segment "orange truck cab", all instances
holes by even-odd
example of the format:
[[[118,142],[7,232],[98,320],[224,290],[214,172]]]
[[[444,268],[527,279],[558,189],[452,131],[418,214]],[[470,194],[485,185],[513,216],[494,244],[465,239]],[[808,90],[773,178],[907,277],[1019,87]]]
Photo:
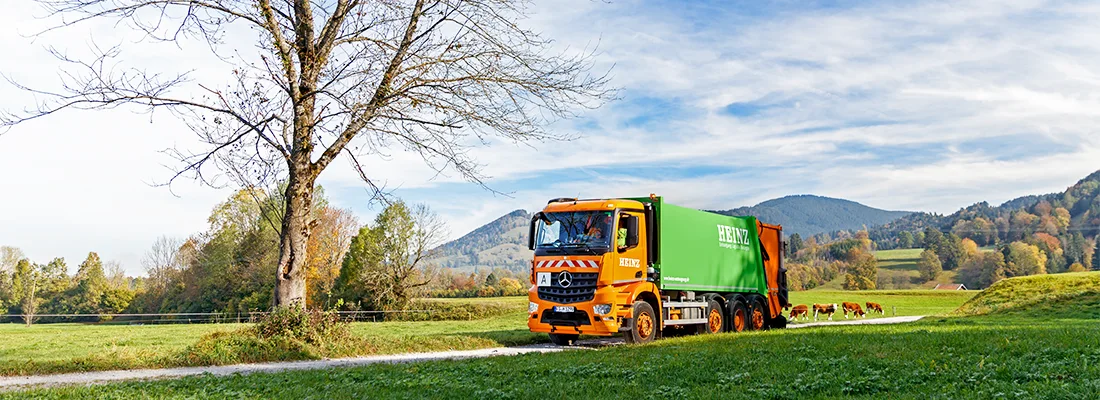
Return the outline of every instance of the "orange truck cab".
[[[629,343],[642,343],[651,341],[669,329],[702,333],[785,327],[786,321],[780,311],[788,304],[785,271],[782,266],[783,251],[782,227],[760,223],[753,217],[733,217],[669,205],[662,198],[653,195],[643,198],[599,199],[555,199],[533,216],[530,227],[529,247],[535,251],[530,278],[528,327],[532,332],[548,333],[555,344],[569,345],[580,335],[608,336],[623,333]]]

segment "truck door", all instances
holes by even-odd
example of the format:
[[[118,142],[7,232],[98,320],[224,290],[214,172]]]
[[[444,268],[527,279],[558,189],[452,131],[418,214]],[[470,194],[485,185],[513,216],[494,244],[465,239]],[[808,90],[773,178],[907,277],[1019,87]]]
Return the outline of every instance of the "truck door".
[[[622,285],[645,280],[648,263],[647,256],[646,242],[645,222],[644,213],[639,211],[624,211],[619,212],[616,221],[616,235],[613,244],[613,255],[610,260],[615,271],[613,284]],[[626,238],[619,238],[625,234]]]

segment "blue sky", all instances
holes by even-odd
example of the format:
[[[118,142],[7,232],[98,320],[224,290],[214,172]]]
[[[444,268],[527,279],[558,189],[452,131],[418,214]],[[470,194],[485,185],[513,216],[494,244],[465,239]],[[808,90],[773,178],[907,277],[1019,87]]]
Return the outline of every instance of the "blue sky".
[[[672,2],[578,0],[534,3],[532,17],[520,22],[552,39],[562,51],[599,45],[598,70],[611,70],[612,84],[621,89],[621,99],[574,119],[553,124],[552,131],[579,135],[575,141],[524,146],[497,141],[473,150],[496,194],[460,180],[453,172],[438,176],[413,155],[395,149],[388,158],[367,160],[368,166],[402,199],[427,203],[447,220],[454,238],[513,209],[536,209],[555,196],[631,196],[658,193],[681,205],[722,210],[791,194],[815,194],[845,198],[880,208],[948,213],[978,201],[997,203],[1022,195],[1059,191],[1100,167],[1100,26],[1100,6],[1087,2],[1008,1],[975,5],[957,2]],[[17,245],[38,262],[64,255],[73,266],[93,249],[140,274],[140,257],[158,235],[183,236],[206,230],[206,215],[229,192],[182,183],[173,192],[147,184],[168,179],[167,158],[157,151],[192,140],[187,128],[167,115],[137,115],[120,110],[106,113],[76,113],[27,125],[0,137],[0,171],[0,187],[0,245]],[[78,52],[89,46],[88,34],[51,35],[32,42],[24,36],[37,25],[29,16],[40,15],[29,1],[17,0],[0,20],[1,72],[44,85],[56,81],[56,63],[42,50],[46,44]],[[363,222],[378,212],[351,168],[336,162],[320,178],[334,204],[354,210]],[[203,55],[201,47],[142,49],[144,58],[191,66],[203,81],[223,82],[225,67]],[[0,108],[22,107],[30,97],[0,84]],[[109,36],[110,28],[92,28],[89,33]]]

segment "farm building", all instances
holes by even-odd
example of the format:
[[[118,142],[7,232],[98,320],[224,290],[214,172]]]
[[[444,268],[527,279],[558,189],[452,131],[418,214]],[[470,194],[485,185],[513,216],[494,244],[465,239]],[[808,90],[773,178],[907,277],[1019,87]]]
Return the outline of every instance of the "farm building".
[[[937,284],[933,290],[967,290],[964,284]]]

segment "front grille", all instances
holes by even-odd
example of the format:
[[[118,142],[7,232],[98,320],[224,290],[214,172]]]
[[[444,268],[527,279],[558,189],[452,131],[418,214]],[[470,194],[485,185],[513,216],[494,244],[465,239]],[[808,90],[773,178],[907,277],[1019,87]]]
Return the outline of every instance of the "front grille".
[[[551,280],[552,286],[548,286],[538,287],[538,296],[540,300],[548,301],[563,304],[579,303],[593,300],[596,288],[598,273],[571,273],[572,277],[572,283],[567,287],[562,287],[559,282],[561,272],[556,272],[551,274]]]
[[[579,310],[572,312],[556,312],[549,310],[542,313],[541,322],[552,325],[563,325],[572,326],[591,325],[590,319],[587,313],[583,310]]]

